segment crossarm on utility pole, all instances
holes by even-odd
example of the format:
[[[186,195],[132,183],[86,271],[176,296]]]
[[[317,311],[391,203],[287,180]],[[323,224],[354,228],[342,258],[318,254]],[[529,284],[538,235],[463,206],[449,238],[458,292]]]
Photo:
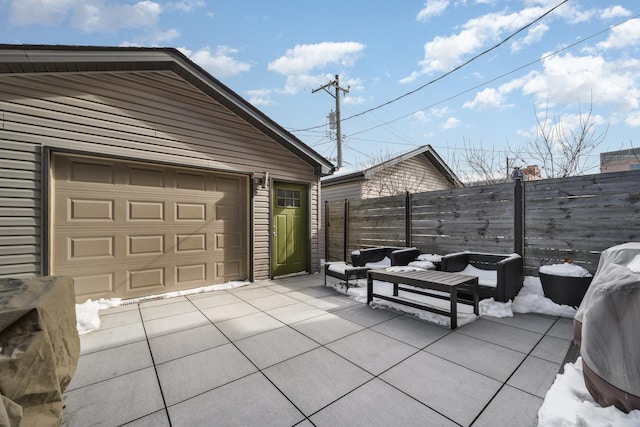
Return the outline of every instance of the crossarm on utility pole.
[[[339,84],[339,75],[335,75],[335,80],[328,83],[316,89],[312,90],[312,93],[315,93],[320,90],[324,90],[332,96],[333,96],[336,102],[336,129],[337,151],[337,167],[339,170],[342,166],[342,141],[341,130],[340,107],[340,91],[348,94],[350,87],[345,88],[341,88]],[[335,87],[335,94],[331,93],[328,89],[330,87]]]

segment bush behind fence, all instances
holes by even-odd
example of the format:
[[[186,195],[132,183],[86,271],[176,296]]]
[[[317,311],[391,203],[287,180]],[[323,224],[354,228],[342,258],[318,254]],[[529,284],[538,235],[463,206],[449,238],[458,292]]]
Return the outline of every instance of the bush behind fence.
[[[325,203],[326,260],[347,260],[351,250],[381,245],[416,246],[424,253],[446,254],[465,250],[501,253],[515,252],[514,243],[514,183],[499,184],[344,202]],[[622,172],[524,182],[524,214],[522,219],[525,274],[536,275],[538,267],[543,264],[561,262],[565,257],[595,273],[601,252],[609,247],[631,241],[640,241],[640,171]]]

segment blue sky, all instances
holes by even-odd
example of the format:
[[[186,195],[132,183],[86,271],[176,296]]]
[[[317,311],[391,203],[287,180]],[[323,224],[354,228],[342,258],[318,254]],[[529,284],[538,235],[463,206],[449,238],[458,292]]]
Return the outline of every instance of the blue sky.
[[[607,135],[604,141],[591,156],[590,173],[598,172],[598,152],[640,147],[640,4],[635,0],[608,1],[571,0],[499,46],[449,74],[452,70],[497,44],[559,4],[562,0],[425,0],[390,2],[355,0],[323,3],[287,0],[185,1],[45,0],[0,0],[0,43],[175,47],[321,154],[336,159],[335,140],[330,139],[327,115],[335,106],[334,98],[324,91],[311,92],[340,75],[340,85],[350,91],[341,100],[344,163],[349,168],[361,167],[370,162],[430,143],[461,176],[465,148],[473,147],[495,158],[497,170],[520,150],[518,164],[536,163],[534,158],[527,158],[530,142],[536,139],[536,124],[548,118],[548,127],[562,126],[567,136],[590,107],[594,135]]]

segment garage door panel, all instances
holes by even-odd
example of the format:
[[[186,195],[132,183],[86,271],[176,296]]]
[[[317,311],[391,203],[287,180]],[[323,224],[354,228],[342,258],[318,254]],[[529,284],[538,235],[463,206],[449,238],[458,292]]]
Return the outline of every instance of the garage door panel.
[[[129,167],[129,185],[134,186],[152,187],[161,188],[165,188],[165,177],[162,170],[136,167]]]
[[[132,290],[136,291],[147,290],[162,288],[166,287],[165,276],[165,268],[161,267],[151,268],[136,270],[128,270],[128,290]]]
[[[224,280],[225,281],[239,279],[242,269],[242,260],[230,260],[225,262],[219,262],[215,263],[215,267],[216,277]]]
[[[216,177],[215,186],[215,190],[220,192],[239,193],[241,192],[242,187],[244,184],[241,178],[235,177]]]
[[[163,221],[165,218],[165,203],[162,201],[151,201],[129,200],[127,202],[128,207],[127,212],[127,220],[132,221]]]
[[[206,234],[188,234],[186,235],[176,235],[176,243],[175,248],[176,252],[196,252],[201,251],[203,252],[207,250],[206,239]]]
[[[107,200],[103,199],[77,199],[67,198],[68,208],[68,221],[114,221],[114,209],[115,201],[112,199]]]
[[[245,280],[248,276],[248,181],[246,177],[118,161],[110,165],[100,160],[80,161],[72,157],[54,155],[54,209],[52,255],[53,273],[69,275],[74,278],[78,300],[102,297],[117,297],[128,298],[226,282],[230,280]],[[98,172],[92,175],[92,168]]]
[[[128,251],[127,255],[141,256],[144,255],[160,255],[165,253],[165,235],[128,235],[127,238],[128,243],[126,246]]]
[[[82,275],[73,277],[73,281],[76,297],[82,297],[87,298],[94,295],[107,294],[113,294],[115,291],[115,273],[102,273],[104,274]]]
[[[175,267],[176,271],[176,282],[179,284],[188,284],[194,282],[199,282],[207,280],[207,263],[203,263],[184,265],[180,265]]]
[[[67,175],[67,180],[79,183],[83,182],[90,183],[115,184],[115,175],[114,166],[112,165],[101,162],[92,162],[85,160],[71,160]]]
[[[227,204],[221,203],[215,205],[215,221],[226,221],[237,222],[240,217],[240,206],[236,204]]]
[[[242,248],[242,235],[238,232],[234,233],[231,232],[227,233],[215,233],[215,250],[227,250],[238,249],[238,250]]]
[[[176,175],[177,179],[176,188],[182,190],[189,190],[206,191],[206,175],[203,173],[188,173],[178,172]]]
[[[81,259],[83,263],[85,259],[90,258],[94,259],[99,258],[113,258],[114,256],[115,236],[98,236],[94,237],[68,237],[67,242],[68,256],[69,260]]]
[[[175,206],[176,217],[176,221],[206,221],[206,209],[207,205],[204,203],[176,203]]]

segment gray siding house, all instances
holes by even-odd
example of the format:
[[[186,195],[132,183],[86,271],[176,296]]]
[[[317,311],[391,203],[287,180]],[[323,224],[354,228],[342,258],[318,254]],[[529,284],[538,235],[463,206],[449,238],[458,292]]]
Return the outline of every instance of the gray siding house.
[[[429,144],[399,156],[356,172],[343,174],[338,173],[332,176],[325,177],[321,180],[322,190],[322,202],[330,202],[347,199],[356,200],[395,195],[407,192],[414,193],[441,190],[465,186],[460,180]]]
[[[320,178],[333,173],[333,165],[175,49],[55,46],[0,45],[0,277],[24,277],[42,275],[67,275],[73,277],[77,300],[105,297],[129,298],[239,280],[258,280],[298,272],[315,272],[319,270]]]

